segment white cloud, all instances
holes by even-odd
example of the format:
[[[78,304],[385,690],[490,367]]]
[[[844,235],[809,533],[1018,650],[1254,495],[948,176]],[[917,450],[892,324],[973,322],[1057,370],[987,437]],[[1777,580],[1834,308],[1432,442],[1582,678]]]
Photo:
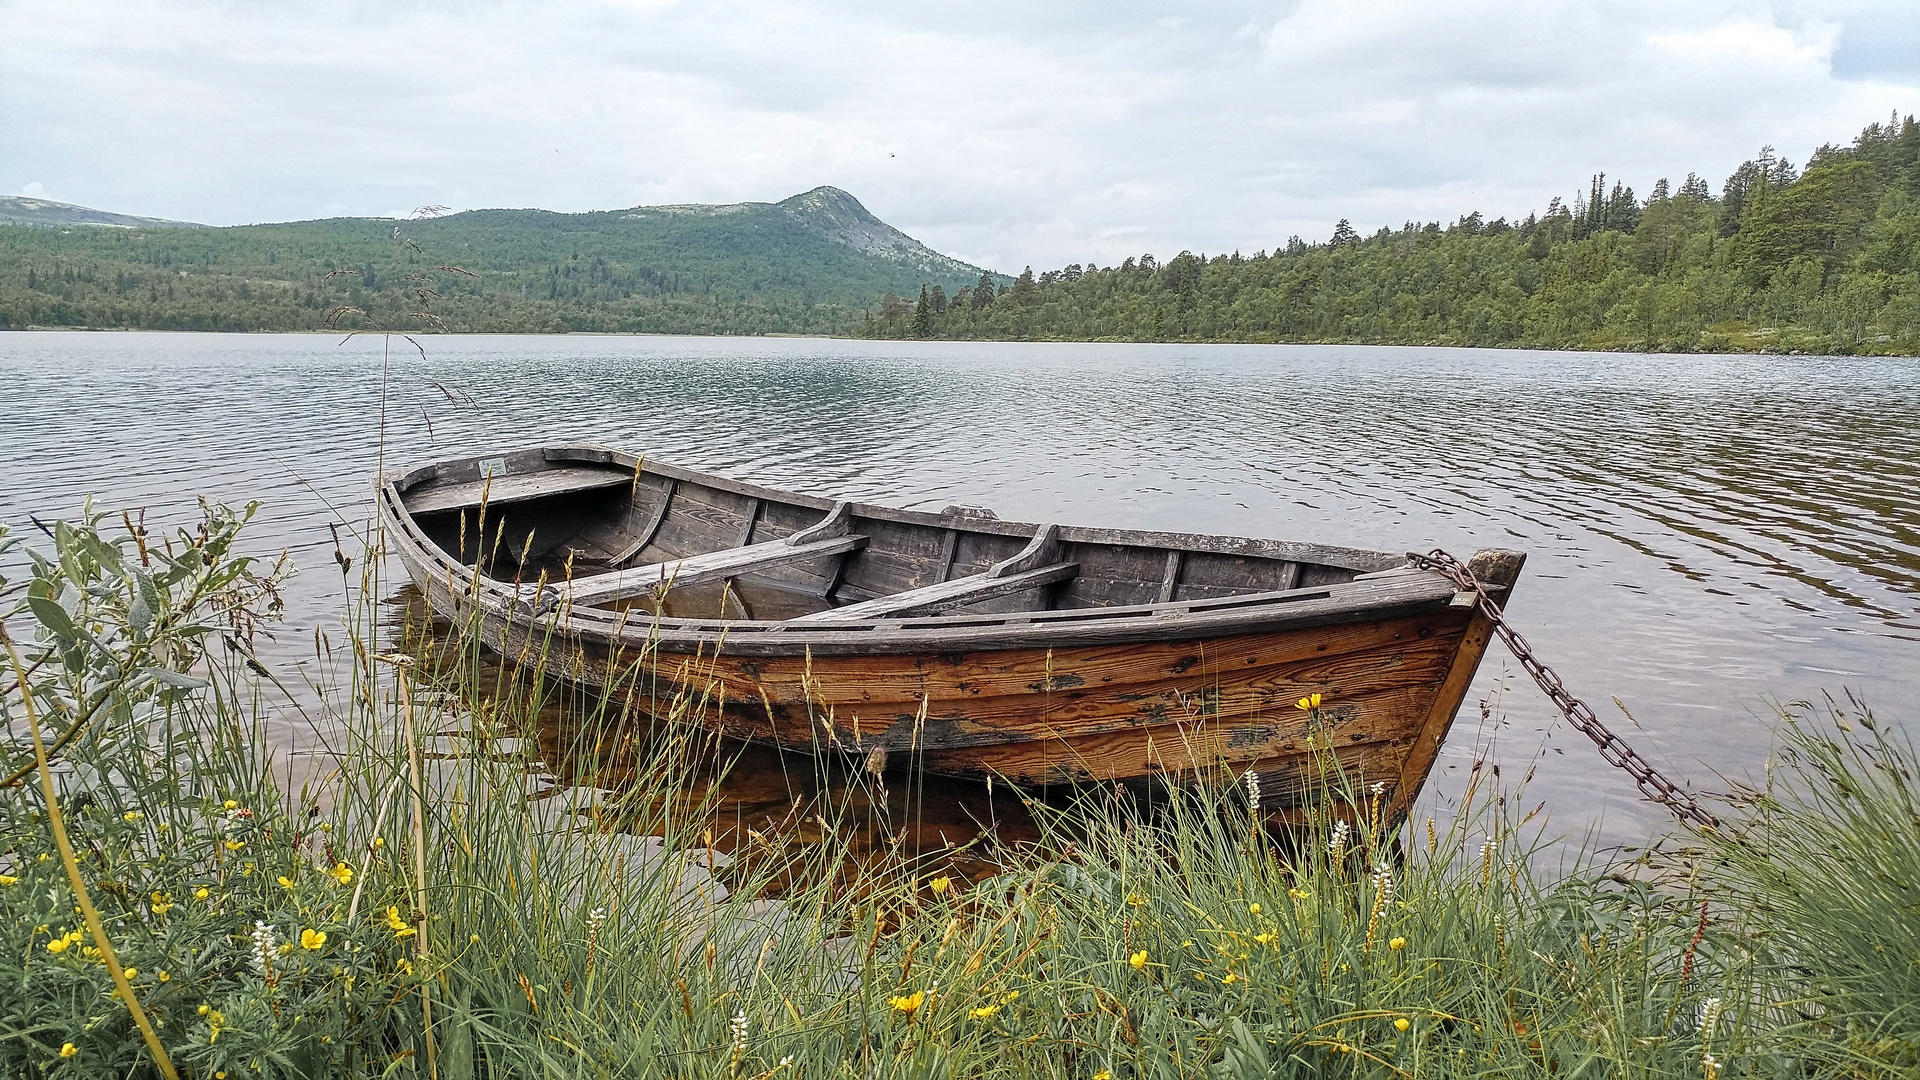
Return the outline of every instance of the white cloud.
[[[938,11],[858,0],[536,3],[262,3],[77,0],[59,6],[0,0],[0,189],[33,180],[101,209],[220,223],[383,212],[427,203],[585,210],[653,203],[777,199],[825,182],[851,190],[881,216],[945,251],[1006,270],[1156,252],[1271,248],[1293,233],[1322,238],[1342,216],[1364,229],[1463,213],[1522,214],[1604,170],[1640,188],[1694,170],[1716,181],[1765,142],[1798,159],[1896,108],[1920,111],[1920,68],[1854,44],[1911,20],[1899,4],[1633,0],[1608,6],[1360,0],[1186,4],[1177,14],[1141,3],[1014,4],[987,0]]]
[[[1736,18],[1699,31],[1651,34],[1647,41],[1684,62],[1729,64],[1740,70],[1750,65],[1776,70],[1784,67],[1798,72],[1828,73],[1840,28],[1836,23],[1813,25],[1799,33],[1752,18]]]

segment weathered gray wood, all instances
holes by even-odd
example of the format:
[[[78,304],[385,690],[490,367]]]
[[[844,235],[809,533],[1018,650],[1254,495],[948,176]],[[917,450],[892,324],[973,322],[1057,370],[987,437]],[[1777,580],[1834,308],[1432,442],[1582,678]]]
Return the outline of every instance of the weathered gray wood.
[[[852,504],[844,501],[835,504],[824,519],[812,526],[794,533],[783,541],[789,545],[798,546],[847,535],[851,531],[852,519]]]
[[[987,570],[984,577],[998,579],[1025,572],[1054,562],[1058,557],[1060,549],[1059,526],[1050,524],[1036,531],[1031,541],[1016,555],[995,564]]]
[[[561,597],[577,606],[590,606],[638,596],[661,587],[687,586],[780,567],[786,564],[841,555],[867,545],[866,536],[848,535],[794,546],[785,538],[755,545],[710,552],[678,560],[625,569],[555,585]]]
[[[633,484],[633,475],[594,468],[553,468],[524,474],[509,473],[422,491],[406,498],[407,509],[416,514],[425,514],[477,507],[483,504],[494,506],[550,496],[578,493]]]
[[[749,545],[754,528],[758,521],[765,500],[756,498],[752,500],[743,525],[735,546],[742,547]]]
[[[1184,552],[1179,549],[1170,549],[1167,553],[1165,573],[1161,585],[1158,601],[1163,604],[1172,601],[1177,587],[1184,560]]]
[[[950,578],[954,559],[958,546],[960,532],[955,529],[947,529],[940,561],[941,565],[937,581],[945,581]]]
[[[669,477],[662,491],[661,499],[635,540],[614,554],[610,561],[612,565],[619,566],[636,556],[653,540],[668,512],[679,482]]]
[[[783,625],[866,621],[932,615],[958,607],[1009,594],[1039,588],[1074,576],[1079,570],[1077,564],[1066,563],[1012,572],[996,577],[985,574],[950,580],[908,591],[786,620]]]

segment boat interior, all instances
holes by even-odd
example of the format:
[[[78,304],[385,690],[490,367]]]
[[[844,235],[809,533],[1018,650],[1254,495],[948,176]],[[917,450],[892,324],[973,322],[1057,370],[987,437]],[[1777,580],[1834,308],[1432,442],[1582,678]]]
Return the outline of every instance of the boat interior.
[[[636,459],[599,448],[550,448],[424,467],[393,478],[393,489],[419,529],[451,558],[547,601],[619,610],[635,607],[672,618],[788,621],[805,625],[935,616],[1114,608],[1234,598],[1321,587],[1400,565],[1401,558],[1375,552],[1225,537],[1000,522],[990,511],[956,507],[934,514],[863,506],[767,489]]]

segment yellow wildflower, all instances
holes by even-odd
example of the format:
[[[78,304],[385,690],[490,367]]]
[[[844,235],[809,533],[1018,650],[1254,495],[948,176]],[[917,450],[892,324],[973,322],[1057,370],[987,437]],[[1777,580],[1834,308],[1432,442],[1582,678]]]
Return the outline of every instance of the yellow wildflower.
[[[970,1010],[969,1015],[974,1020],[985,1020],[990,1019],[999,1012],[1002,1006],[995,1004],[991,1004]]]
[[[1130,894],[1127,898],[1127,904],[1134,907],[1142,907],[1149,903],[1149,898],[1135,894]]]
[[[70,947],[71,943],[67,937],[61,937],[50,940],[46,945],[47,951],[54,954],[59,954],[64,952]]]
[[[15,876],[3,874],[0,874],[0,887],[9,887],[17,884],[19,879]]]
[[[1230,984],[1238,981],[1238,976],[1234,973],[1229,971],[1222,977],[1221,982],[1224,984]]]
[[[203,1004],[198,1007],[197,1014],[204,1017],[209,1015],[211,1011],[211,1006]]]
[[[203,886],[196,889],[194,895],[197,900],[205,900],[209,898],[210,894],[209,888]]]
[[[237,851],[244,847],[244,842],[237,840],[227,840],[224,845],[226,850],[231,851]]]
[[[300,943],[302,948],[313,951],[323,948],[326,943],[328,935],[322,931],[317,931],[309,928],[301,930]]]
[[[278,877],[278,883],[285,888],[293,888],[295,883],[290,877],[282,875]]]
[[[79,1052],[72,1042],[65,1042],[59,1053],[60,1057],[64,1059],[69,1059],[75,1056]]]
[[[945,894],[951,886],[950,879],[944,875],[931,880],[929,883],[929,888],[936,896]]]
[[[138,976],[139,970],[137,967],[129,967],[124,969],[124,974],[127,979],[131,980]]]
[[[339,884],[345,885],[351,882],[354,872],[348,864],[341,862],[328,872]]]
[[[1406,939],[1403,937],[1394,937],[1388,942],[1390,949],[1397,951],[1403,949],[1406,945]]]
[[[925,995],[923,991],[917,991],[910,995],[888,997],[887,1002],[888,1006],[893,1010],[906,1013],[911,1017],[924,1003]]]
[[[380,837],[375,837],[372,842],[372,847],[376,849],[380,849],[384,847],[384,839]]]
[[[1259,934],[1254,936],[1253,940],[1257,943],[1263,945],[1270,944],[1274,939],[1275,935],[1271,932]]]
[[[138,822],[144,815],[137,811],[130,811],[123,814],[123,820],[128,823]]]
[[[396,962],[396,969],[400,974],[410,976],[413,972],[414,968],[410,960],[403,958]]]
[[[1289,890],[1288,895],[1295,900],[1311,898],[1312,893],[1303,888],[1294,888]]]
[[[1402,1017],[1394,1020],[1393,1025],[1398,1031],[1403,1032],[1407,1031],[1410,1026],[1410,1022],[1408,1018]]]
[[[416,930],[400,917],[398,906],[389,906],[386,910],[385,921],[387,926],[397,938],[404,938],[415,934]]]
[[[1249,913],[1252,915],[1257,916],[1261,914],[1262,908],[1259,903],[1254,903],[1249,906]]]
[[[1104,1068],[1093,1074],[1091,1080],[1111,1080],[1111,1074],[1110,1070]]]
[[[1322,696],[1318,691],[1298,700],[1295,706],[1302,711],[1308,711],[1320,707],[1322,700]]]
[[[164,969],[156,972],[156,981],[163,983],[170,981],[170,974]]]
[[[1010,1004],[1018,999],[1020,995],[1019,990],[1012,990],[1002,996],[1001,1001],[1002,1005]]]
[[[1128,961],[1131,967],[1136,970],[1142,970],[1147,966],[1148,958],[1148,953],[1145,949],[1141,951],[1131,954]]]
[[[235,800],[229,799],[224,801],[223,805],[223,809],[228,810],[232,810],[238,808],[239,804]]]

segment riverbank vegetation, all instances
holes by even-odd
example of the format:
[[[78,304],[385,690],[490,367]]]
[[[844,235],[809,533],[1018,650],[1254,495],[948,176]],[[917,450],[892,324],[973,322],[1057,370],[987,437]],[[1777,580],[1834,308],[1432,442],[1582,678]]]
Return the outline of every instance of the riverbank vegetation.
[[[318,1076],[1051,1077],[1102,1080],[1142,1077],[1895,1077],[1920,1069],[1920,797],[1913,744],[1855,704],[1790,707],[1767,788],[1732,795],[1721,831],[1678,836],[1624,865],[1556,854],[1522,799],[1487,768],[1451,822],[1381,823],[1361,778],[1326,777],[1352,808],[1279,842],[1253,825],[1239,780],[1224,776],[1151,811],[1105,790],[1033,809],[1040,838],[1013,846],[982,837],[964,853],[843,859],[846,836],[886,822],[887,799],[816,802],[723,823],[707,813],[727,755],[682,722],[703,704],[682,697],[657,726],[605,704],[574,713],[574,737],[530,726],[566,692],[486,666],[468,637],[376,623],[371,602],[316,639],[311,692],[286,699],[249,644],[272,626],[280,568],[237,555],[245,514],[212,507],[194,528],[149,530],[138,518],[91,514],[30,539],[0,534],[0,608],[7,636],[0,686],[7,786],[0,787],[0,925],[13,966],[0,982],[0,1070],[9,1075],[253,1077]],[[269,710],[303,698],[342,739],[330,761],[297,784],[261,734]],[[380,596],[377,557],[348,560],[362,596]],[[580,764],[624,753],[619,785]],[[851,769],[852,784],[912,783]]]
[[[1449,225],[1415,222],[1362,235],[1343,220],[1328,242],[1309,244],[1296,237],[1271,252],[1131,258],[1113,267],[1071,265],[1035,276],[1030,268],[1009,287],[982,280],[954,294],[931,282],[914,298],[887,297],[864,327],[874,337],[1009,340],[1331,342],[1669,351],[1790,351],[1920,354],[1920,124],[1897,117],[1868,126],[1849,146],[1822,146],[1802,170],[1765,147],[1716,188],[1698,176],[1657,180],[1643,201],[1630,187],[1597,174],[1585,195],[1515,221],[1468,212]]]

